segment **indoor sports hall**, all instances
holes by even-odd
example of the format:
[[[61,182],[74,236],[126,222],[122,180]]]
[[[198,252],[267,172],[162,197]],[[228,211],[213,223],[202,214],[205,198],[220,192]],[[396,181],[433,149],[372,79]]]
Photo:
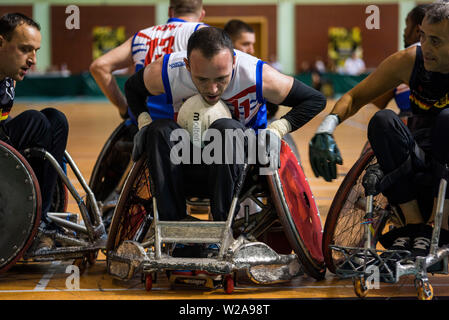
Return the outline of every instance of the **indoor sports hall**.
[[[399,275],[393,266],[387,276],[383,276],[385,260],[369,271],[363,254],[369,248],[377,258],[385,249],[377,242],[378,236],[397,227],[397,213],[382,195],[365,196],[361,180],[367,165],[374,162],[371,148],[366,149],[368,124],[379,108],[369,102],[354,115],[339,124],[332,136],[341,152],[342,164],[337,165],[336,177],[329,182],[315,175],[310,163],[309,146],[319,126],[331,112],[339,99],[374,72],[385,58],[405,48],[404,37],[408,13],[418,5],[433,3],[429,1],[390,0],[365,1],[357,0],[227,0],[203,0],[204,17],[202,23],[223,29],[231,19],[241,20],[250,26],[254,35],[252,54],[278,72],[292,77],[320,92],[326,99],[325,108],[299,129],[290,133],[290,145],[296,145],[299,157],[294,170],[286,168],[282,177],[290,182],[277,201],[286,205],[283,218],[276,218],[253,239],[263,243],[260,255],[273,254],[277,262],[233,270],[227,275],[204,270],[202,275],[197,265],[172,268],[153,268],[158,252],[155,248],[161,231],[156,228],[153,246],[142,248],[133,237],[123,236],[124,224],[132,224],[132,209],[121,203],[135,196],[142,197],[132,179],[143,179],[131,174],[137,164],[130,160],[134,133],[117,149],[128,154],[120,170],[126,173],[108,184],[108,170],[116,171],[121,154],[106,157],[103,152],[117,142],[110,137],[130,119],[122,118],[116,106],[106,97],[93,74],[92,63],[147,27],[168,24],[169,0],[90,0],[49,0],[45,1],[1,0],[0,15],[19,12],[39,23],[41,39],[35,63],[30,67],[22,81],[15,82],[14,105],[8,117],[14,118],[26,110],[58,109],[66,116],[69,127],[66,149],[72,160],[66,160],[63,171],[75,192],[58,182],[58,214],[48,213],[56,221],[72,221],[62,225],[67,233],[58,240],[66,243],[57,254],[39,255],[32,251],[43,231],[39,227],[37,212],[41,209],[27,203],[40,191],[36,187],[30,196],[27,181],[16,192],[0,195],[2,206],[12,197],[18,205],[32,208],[20,218],[22,236],[4,237],[0,247],[0,300],[171,300],[237,302],[254,299],[266,302],[282,300],[370,299],[383,300],[441,300],[449,298],[448,253],[442,246],[438,270],[422,268],[414,261]],[[186,206],[193,220],[208,220],[211,216],[208,199],[190,198]],[[15,184],[14,168],[22,172],[30,169],[9,163],[11,157],[6,155],[0,160],[9,162],[0,176],[5,191]],[[123,94],[126,81],[137,71],[133,63],[115,68],[112,76]],[[258,209],[269,207],[274,187],[270,184],[255,197]],[[5,208],[0,216],[0,233],[7,234],[13,229],[16,214],[7,216]],[[240,231],[260,221],[245,212]],[[172,53],[171,45],[149,39],[146,46],[167,48],[166,53]],[[280,119],[291,109],[280,104],[273,119]],[[385,102],[385,108],[397,113],[399,109],[394,99]],[[116,194],[114,199],[102,195],[98,184]],[[243,245],[238,248],[244,261],[252,251]],[[99,235],[102,220],[107,214],[110,226]],[[365,216],[370,200],[375,212],[374,218]],[[357,255],[352,248],[341,251],[328,246],[359,247]],[[173,239],[188,239],[180,227]],[[361,61],[358,67],[344,65],[350,59]],[[294,180],[296,171],[303,173],[303,180]],[[288,221],[293,221],[292,231],[286,232]],[[152,190],[143,207],[150,206]],[[153,212],[141,223],[151,223]],[[107,247],[115,258],[108,262]],[[377,241],[365,242],[369,233]],[[305,267],[301,259],[315,261]],[[300,200],[291,205],[289,196]],[[307,213],[303,214],[298,204],[305,206]],[[288,212],[299,217],[288,220]],[[3,154],[10,150],[1,144]],[[300,269],[292,275],[293,265]],[[281,166],[288,162],[281,156]],[[339,271],[349,264],[349,271]],[[295,254],[305,256],[297,261]],[[353,265],[360,260],[362,268]],[[84,223],[89,213],[91,222]],[[269,276],[276,279],[264,283]],[[166,243],[161,250],[170,250]],[[27,161],[16,155],[19,162]],[[78,252],[75,246],[85,248]],[[277,255],[275,248],[282,247]]]

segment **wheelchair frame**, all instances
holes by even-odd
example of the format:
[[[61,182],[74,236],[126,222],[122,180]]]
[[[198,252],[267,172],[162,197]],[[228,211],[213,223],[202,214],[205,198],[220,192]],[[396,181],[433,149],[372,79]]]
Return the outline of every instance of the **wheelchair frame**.
[[[147,170],[143,158],[135,163],[128,177],[116,208],[109,235],[107,249],[108,271],[113,277],[123,280],[129,280],[138,270],[143,272],[147,289],[150,289],[158,271],[181,270],[187,269],[205,272],[214,276],[221,275],[223,288],[229,293],[234,286],[232,274],[239,270],[246,270],[250,278],[257,283],[270,283],[289,280],[293,277],[302,274],[302,266],[299,262],[297,254],[278,254],[266,244],[255,240],[277,221],[277,216],[272,216],[274,205],[265,204],[260,199],[260,195],[253,195],[256,186],[252,185],[243,195],[243,200],[239,198],[249,166],[246,165],[244,172],[240,178],[238,192],[234,196],[227,220],[223,222],[205,221],[181,221],[177,222],[161,221],[158,218],[156,198],[150,195],[153,194],[150,176],[140,177]],[[168,255],[173,243],[217,243],[221,245],[216,258],[175,258]],[[236,204],[248,198],[253,199],[263,210],[253,215],[246,213],[244,218],[234,221]],[[322,266],[314,266],[308,268],[322,268],[318,271],[310,275],[320,279],[324,278],[324,262]],[[151,190],[142,191],[134,185],[141,183]],[[279,173],[275,172],[270,180],[280,180]],[[127,199],[136,199],[137,205],[126,203]],[[232,233],[239,229],[240,234],[235,240]],[[287,204],[283,203],[279,207],[288,208]],[[300,244],[294,250],[303,250]],[[150,218],[149,212],[153,213],[154,220]],[[309,199],[310,205],[314,204],[313,199]],[[296,234],[300,242],[302,236]]]
[[[86,201],[81,197],[57,161],[50,153],[43,149],[37,148],[32,148],[24,150],[25,157],[38,157],[49,161],[57,172],[58,176],[74,198],[79,208],[83,220],[81,224],[73,221],[76,214],[65,212],[48,212],[47,215],[49,219],[62,228],[67,232],[63,234],[54,230],[45,230],[39,220],[32,232],[34,239],[24,251],[23,249],[23,255],[16,257],[15,261],[21,258],[25,260],[31,259],[34,261],[47,261],[75,259],[75,264],[79,266],[83,272],[88,262],[91,264],[95,263],[98,251],[105,248],[107,237],[102,221],[95,197],[69,153],[65,151],[64,156],[72,171],[80,183],[87,196]],[[39,241],[43,236],[47,236],[63,245],[50,250],[42,249],[38,251],[37,248]],[[26,168],[32,172],[32,169],[25,158],[17,158],[24,164]],[[6,148],[20,155],[12,146],[5,144],[1,144]],[[4,272],[13,265],[7,265],[0,271]],[[35,185],[39,186],[34,174],[32,173]],[[40,211],[38,217],[40,221]]]
[[[343,278],[353,278],[355,294],[361,298],[366,296],[371,285],[371,281],[374,275],[378,276],[378,281],[390,283],[397,283],[402,276],[411,275],[415,277],[415,286],[417,290],[417,295],[420,300],[431,300],[433,297],[433,289],[428,277],[428,272],[443,274],[449,274],[448,268],[449,244],[438,248],[442,220],[443,216],[444,203],[447,186],[447,180],[442,178],[439,185],[439,189],[436,206],[436,212],[429,254],[424,257],[417,256],[414,262],[410,258],[411,252],[404,250],[381,250],[376,248],[376,241],[374,241],[379,231],[373,228],[373,195],[366,196],[366,201],[364,221],[364,247],[355,247],[329,244],[329,250],[338,252],[344,256],[344,261],[334,268],[337,275]],[[430,267],[443,260],[443,268],[440,270],[429,271]],[[372,157],[372,151],[368,151],[367,157]],[[377,273],[372,267],[376,267],[378,271]],[[388,253],[388,255],[382,256],[383,253]]]

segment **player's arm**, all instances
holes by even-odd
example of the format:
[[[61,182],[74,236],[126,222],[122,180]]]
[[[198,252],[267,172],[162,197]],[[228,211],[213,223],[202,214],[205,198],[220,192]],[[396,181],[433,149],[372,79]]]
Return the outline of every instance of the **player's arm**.
[[[162,57],[141,69],[128,79],[125,84],[125,92],[127,103],[129,107],[137,119],[139,128],[141,128],[151,122],[151,119],[147,109],[146,101],[148,96],[159,95],[165,93],[163,84],[162,75],[163,57]]]
[[[381,63],[377,69],[351,90],[342,96],[330,113],[338,115],[340,122],[342,122],[356,113],[362,107],[379,96],[392,89],[402,83],[408,84],[414,64],[416,53],[415,47],[400,51],[388,57]]]
[[[331,181],[336,178],[337,174],[336,164],[342,164],[343,162],[341,155],[333,135],[337,125],[356,113],[362,107],[386,92],[394,88],[401,83],[408,83],[414,64],[416,53],[416,48],[411,48],[399,52],[392,55],[383,61],[376,70],[356,86],[344,95],[337,102],[329,115],[327,115],[318,128],[314,136],[309,143],[309,159],[314,173],[316,177],[322,176],[327,181]]]
[[[273,122],[269,127],[274,127],[281,132],[281,137],[287,133],[298,129],[309,121],[325,108],[326,104],[326,99],[322,93],[306,85],[293,77],[282,74],[267,64],[263,65],[263,94],[264,98],[273,103],[291,107],[291,110],[280,119]]]
[[[89,69],[92,75],[100,88],[105,95],[119,110],[121,116],[124,117],[127,112],[127,102],[118,85],[112,73],[113,71],[125,68],[133,65],[132,53],[131,46],[132,38],[127,40],[127,41],[93,61]]]
[[[378,97],[372,101],[370,102],[373,104],[378,108],[381,109],[385,109],[390,101],[394,98],[394,89],[389,90],[389,91]]]

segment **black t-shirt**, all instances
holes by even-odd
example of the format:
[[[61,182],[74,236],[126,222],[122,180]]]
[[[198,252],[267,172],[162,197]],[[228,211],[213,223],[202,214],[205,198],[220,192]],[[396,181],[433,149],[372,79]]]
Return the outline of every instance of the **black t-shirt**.
[[[11,109],[13,105],[15,94],[14,85],[14,81],[10,78],[6,78],[1,81],[0,82],[0,123],[7,119]]]
[[[412,132],[415,139],[422,148],[427,151],[430,147],[431,143],[431,129],[435,122],[436,116],[444,109],[449,108],[449,74],[427,71],[424,67],[423,55],[421,46],[416,46],[416,58],[409,85],[410,89],[410,102],[413,115],[408,121],[408,127]]]

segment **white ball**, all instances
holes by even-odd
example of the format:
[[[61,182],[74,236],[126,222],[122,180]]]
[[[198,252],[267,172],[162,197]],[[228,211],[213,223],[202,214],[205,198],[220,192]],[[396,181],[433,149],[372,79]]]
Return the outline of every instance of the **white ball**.
[[[203,136],[206,131],[213,122],[218,119],[225,118],[231,119],[232,117],[228,106],[220,99],[215,105],[210,105],[198,94],[187,99],[182,105],[178,113],[177,122],[180,126],[189,132],[192,143],[197,146],[203,147]]]

